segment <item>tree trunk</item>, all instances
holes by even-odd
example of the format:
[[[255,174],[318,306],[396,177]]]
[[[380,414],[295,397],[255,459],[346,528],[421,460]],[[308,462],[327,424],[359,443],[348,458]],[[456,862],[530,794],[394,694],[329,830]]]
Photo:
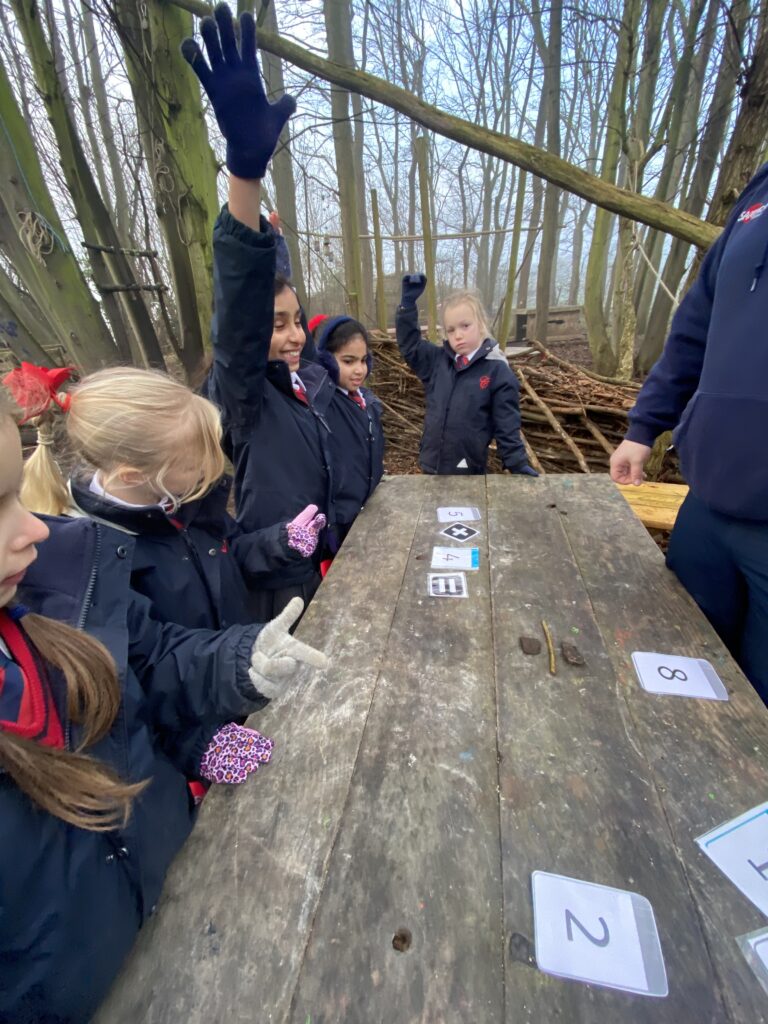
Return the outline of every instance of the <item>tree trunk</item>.
[[[216,188],[216,161],[208,139],[197,81],[179,51],[181,40],[192,33],[191,17],[161,0],[145,0],[142,18],[139,8],[128,0],[116,0],[113,22],[123,41],[128,75],[137,115],[141,144],[153,185],[153,198],[167,254],[175,294],[178,340],[172,339],[186,373],[193,376],[201,364],[209,336],[213,299],[212,235],[219,204]]]
[[[603,309],[603,290],[612,220],[605,208],[598,208],[595,215],[585,282],[584,310],[590,348],[596,370],[601,373],[613,374],[615,358],[608,334]],[[626,130],[624,121],[630,71],[633,62],[640,11],[640,0],[625,0],[617,48],[616,66],[609,100],[607,126],[600,176],[609,185],[615,182],[622,142]]]
[[[299,244],[295,181],[292,155],[290,147],[290,121],[284,128],[276,151],[271,159],[271,174],[276,205],[279,212],[291,260],[292,280],[302,306],[307,308],[307,297],[303,271],[304,254]],[[270,98],[273,103],[285,93],[285,86],[282,62],[272,54],[264,53],[262,59],[262,67]],[[274,3],[264,5],[264,26],[268,31],[279,32]]]
[[[548,181],[545,193],[540,253],[537,276],[536,303],[536,332],[538,340],[546,344],[551,295],[557,258],[556,249],[560,195],[560,190],[552,183]],[[547,134],[547,150],[559,157],[561,149],[560,126],[560,72],[562,57],[562,0],[552,0],[549,13],[550,36],[546,52],[546,67],[542,103],[546,110]]]
[[[3,288],[3,297],[34,342],[41,345],[55,338],[75,364],[88,371],[116,361],[118,353],[96,302],[83,276],[46,185],[30,130],[18,108],[4,67],[0,62],[0,108],[2,112],[3,143],[0,147],[0,246],[34,302],[36,315],[25,315],[23,306],[7,288]],[[30,228],[39,227],[39,258],[35,258],[19,236],[23,216]],[[41,321],[47,326],[45,336],[36,336]]]
[[[11,0],[13,10],[25,41],[38,88],[44,101],[57,141],[62,166],[77,217],[86,239],[113,250],[106,262],[112,272],[112,281],[95,283],[130,287],[138,285],[130,262],[120,251],[120,241],[109,213],[100,194],[85,156],[74,122],[70,116],[55,68],[53,58],[43,32],[36,0]],[[120,292],[121,306],[149,365],[164,367],[164,361],[148,310],[139,290]]]

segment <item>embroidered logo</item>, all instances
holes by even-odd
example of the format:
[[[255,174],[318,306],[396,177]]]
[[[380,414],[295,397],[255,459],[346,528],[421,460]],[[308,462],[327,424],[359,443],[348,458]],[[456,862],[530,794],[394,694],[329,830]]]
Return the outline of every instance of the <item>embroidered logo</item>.
[[[742,212],[738,218],[738,223],[748,223],[758,218],[768,207],[768,203],[758,203],[751,206]]]
[[[490,386],[491,380],[490,376],[485,375],[481,377],[479,381],[480,388],[484,390]]]

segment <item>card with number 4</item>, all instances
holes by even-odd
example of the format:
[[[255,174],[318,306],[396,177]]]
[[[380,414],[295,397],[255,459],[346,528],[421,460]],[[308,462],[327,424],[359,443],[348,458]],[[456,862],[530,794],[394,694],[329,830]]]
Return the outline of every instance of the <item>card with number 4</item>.
[[[641,685],[647,691],[651,693],[724,701],[729,699],[727,691],[714,668],[707,660],[653,652],[632,652],[632,660]]]

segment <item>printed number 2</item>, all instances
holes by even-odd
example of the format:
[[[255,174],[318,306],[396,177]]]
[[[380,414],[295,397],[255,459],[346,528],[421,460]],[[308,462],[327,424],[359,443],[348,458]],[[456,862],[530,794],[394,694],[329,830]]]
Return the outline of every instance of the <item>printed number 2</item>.
[[[605,921],[601,916],[597,918],[603,929],[603,934],[602,938],[597,938],[593,937],[569,909],[565,909],[565,916],[567,936],[569,941],[573,941],[572,923],[576,926],[590,942],[599,947],[603,947],[607,946],[610,940],[609,930]]]

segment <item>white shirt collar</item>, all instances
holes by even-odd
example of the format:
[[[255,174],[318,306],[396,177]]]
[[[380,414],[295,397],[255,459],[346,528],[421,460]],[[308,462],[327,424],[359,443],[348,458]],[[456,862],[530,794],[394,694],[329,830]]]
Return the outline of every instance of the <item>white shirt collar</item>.
[[[475,354],[479,351],[482,346],[479,346],[471,352],[466,354],[467,362],[470,362],[473,358]],[[461,354],[456,352],[455,357],[455,361],[459,358]]]
[[[150,505],[130,503],[107,492],[102,485],[99,472],[97,470],[91,479],[89,486],[90,491],[102,497],[112,504],[128,508],[140,509],[157,508],[164,508],[160,503]]]

